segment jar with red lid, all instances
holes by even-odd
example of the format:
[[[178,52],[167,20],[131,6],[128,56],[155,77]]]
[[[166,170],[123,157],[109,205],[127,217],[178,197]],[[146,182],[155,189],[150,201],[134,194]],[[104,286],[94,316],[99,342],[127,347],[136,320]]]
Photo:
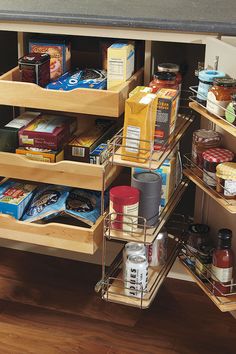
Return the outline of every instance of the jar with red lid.
[[[218,148],[215,148],[207,150],[202,154],[203,160],[203,179],[205,183],[212,187],[216,187],[216,169],[217,165],[224,162],[228,162],[233,161],[234,157],[234,153],[231,151],[226,149]]]
[[[177,82],[176,78],[176,74],[172,72],[158,72],[154,74],[153,79],[148,86],[152,88],[152,93],[156,93],[159,89],[164,88],[176,89],[177,90],[179,89],[179,85]]]
[[[181,76],[179,65],[172,63],[162,63],[158,65],[158,71],[161,72],[171,72],[176,74],[176,81],[179,87],[180,90],[181,88],[182,78],[182,74]]]
[[[138,211],[139,207],[140,191],[136,188],[129,186],[117,186],[110,189],[110,206],[109,211],[111,214],[111,228],[125,231],[129,231],[131,232],[137,229],[138,219]]]
[[[235,92],[236,94],[236,80],[231,78],[218,78],[213,80],[213,87],[209,90],[207,98],[207,103],[206,107],[210,112],[219,116],[224,117],[225,115],[225,110],[230,102],[231,102],[231,97]]]

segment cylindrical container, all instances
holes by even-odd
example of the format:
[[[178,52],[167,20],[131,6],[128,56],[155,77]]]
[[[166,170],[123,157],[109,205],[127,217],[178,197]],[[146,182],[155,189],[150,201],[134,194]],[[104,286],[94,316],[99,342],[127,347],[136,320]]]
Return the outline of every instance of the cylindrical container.
[[[223,108],[227,109],[227,105],[231,102],[231,97],[236,91],[236,80],[231,78],[222,78],[220,79],[214,79],[213,83],[213,87],[209,90],[207,98],[207,103],[206,107],[210,112],[219,116],[224,117],[225,115],[225,111]]]
[[[233,160],[234,158],[234,153],[226,149],[216,148],[211,149],[207,150],[202,154],[203,158],[203,179],[209,186],[214,187],[216,186],[216,168],[218,164],[225,162],[229,162]]]
[[[159,211],[161,199],[161,194],[162,180],[161,175],[156,173],[147,171],[147,172],[134,173],[132,177],[131,185],[140,191],[139,210],[138,215],[146,219],[146,226],[153,226],[157,223],[159,216]]]
[[[126,262],[125,284],[125,295],[130,296],[141,298],[144,296],[144,291],[147,290],[148,280],[148,264],[147,260],[145,256],[140,255],[134,256],[129,256]]]
[[[34,83],[42,87],[45,87],[50,81],[50,55],[46,53],[30,53],[18,59],[19,68],[21,75],[21,81],[26,82]]]
[[[232,95],[231,98],[232,102],[230,102],[225,113],[225,117],[228,122],[234,125],[236,125],[236,94]]]
[[[203,245],[199,246],[195,263],[195,271],[198,276],[202,281],[207,282],[210,277],[210,270],[212,262],[212,247],[210,247],[207,245],[201,244]]]
[[[153,244],[147,246],[147,256],[149,265],[155,267],[162,266],[166,263],[167,257],[167,248],[168,234],[165,228],[163,228],[158,235],[156,239],[153,243]]]
[[[215,70],[203,70],[201,71],[200,71],[198,76],[199,80],[198,90],[197,95],[197,100],[202,103],[205,104],[207,99],[208,92],[211,88],[213,83],[213,80],[216,78],[221,78],[225,77],[225,73]]]
[[[226,199],[236,199],[236,163],[232,162],[225,162],[227,163],[222,163],[217,166],[216,169],[216,182],[217,180],[216,188],[217,192],[222,193]]]
[[[139,200],[140,194],[139,190],[133,187],[127,186],[117,186],[110,189],[110,207],[109,212],[112,213],[111,218],[111,228],[126,231],[132,231],[136,230],[138,222],[138,216]]]
[[[179,65],[172,63],[162,63],[158,65],[158,71],[161,72],[172,72],[176,74],[176,81],[179,86],[179,89],[181,89],[182,77],[182,76],[179,70]]]
[[[125,265],[128,257],[132,255],[141,255],[146,257],[146,248],[144,244],[135,242],[127,242],[125,246],[123,252],[123,269],[124,269],[123,273],[125,274]]]
[[[202,247],[202,245],[206,244],[207,242],[209,230],[209,226],[205,224],[191,224],[188,229],[188,237],[186,246],[189,251],[188,253],[187,251],[189,263],[190,262],[193,266],[195,263],[196,258],[195,256],[197,255],[198,249]]]
[[[195,131],[194,131],[193,135],[192,146],[192,161],[198,166],[202,169],[203,167],[203,160],[202,153],[207,150],[212,148],[219,147],[221,143],[221,134],[213,130],[200,129]]]
[[[172,72],[156,72],[153,77],[153,79],[148,86],[152,88],[152,93],[156,93],[159,89],[164,88],[174,89],[178,90],[179,88],[179,84],[177,83],[176,74]]]

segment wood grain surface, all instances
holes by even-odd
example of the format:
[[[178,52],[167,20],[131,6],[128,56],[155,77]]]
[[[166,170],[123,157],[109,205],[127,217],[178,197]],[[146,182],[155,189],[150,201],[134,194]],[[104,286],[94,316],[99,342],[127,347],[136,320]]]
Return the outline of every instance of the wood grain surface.
[[[171,279],[167,279],[149,310],[140,310],[104,302],[94,291],[94,285],[101,276],[101,267],[89,264],[1,248],[0,253],[0,354],[26,354],[30,353],[43,354],[65,353],[126,354],[140,353],[145,354],[202,354],[217,353],[231,354],[235,353],[236,320],[229,314],[221,313],[201,291],[196,284]]]

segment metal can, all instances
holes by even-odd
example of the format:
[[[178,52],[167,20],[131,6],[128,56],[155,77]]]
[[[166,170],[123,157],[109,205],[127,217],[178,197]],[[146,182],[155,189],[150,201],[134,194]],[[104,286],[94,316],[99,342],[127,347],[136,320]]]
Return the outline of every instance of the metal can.
[[[146,257],[142,255],[130,255],[126,261],[125,286],[125,295],[130,296],[136,297],[140,298],[144,296],[143,291],[147,290],[148,280],[148,263]]]
[[[135,242],[128,242],[130,243],[126,243],[126,244],[123,251],[123,273],[125,277],[126,267],[126,262],[129,256],[137,255],[141,255],[146,257],[146,248],[144,244]]]
[[[167,259],[167,246],[168,234],[165,228],[163,228],[157,237],[153,244],[147,246],[147,256],[149,265],[154,267],[161,266],[165,264]]]

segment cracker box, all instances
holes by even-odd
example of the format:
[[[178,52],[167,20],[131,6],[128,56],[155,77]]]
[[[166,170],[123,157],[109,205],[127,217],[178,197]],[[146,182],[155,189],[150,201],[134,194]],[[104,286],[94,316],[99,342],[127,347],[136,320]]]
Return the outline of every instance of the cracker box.
[[[133,75],[134,71],[135,57],[135,53],[134,44],[130,43],[121,42],[119,43],[115,43],[111,45],[108,49],[107,54],[108,65],[107,72],[107,88],[108,90],[112,89],[116,86],[121,84],[129,79]]]
[[[121,155],[121,159],[130,161],[139,162],[143,163],[147,161],[150,156],[152,150],[152,146],[154,138],[154,132],[156,116],[157,100],[157,96],[154,94],[142,92],[138,92],[131,97],[126,100],[125,107],[125,114],[123,134],[122,148]]]
[[[43,38],[38,38],[36,37],[29,40],[29,53],[48,53],[50,56],[50,79],[55,80],[67,71],[70,70],[71,52],[71,44],[67,39],[63,38],[47,38],[49,39]]]
[[[18,154],[24,156],[28,159],[36,161],[53,163],[61,161],[64,159],[64,150],[59,151],[55,151],[51,150],[34,148],[22,147],[18,147],[20,148],[16,149],[16,154]]]
[[[56,150],[60,150],[65,142],[69,139],[70,135],[75,131],[76,127],[76,119],[68,117],[63,116],[42,114],[25,127],[19,130],[19,142],[20,146],[26,147],[30,147],[42,149]]]
[[[155,130],[154,145],[154,149],[158,150],[162,148],[163,146],[168,140],[173,132],[174,131],[177,117],[177,111],[179,96],[179,91],[173,89],[161,88],[157,93],[157,104],[156,123]]]
[[[19,220],[22,217],[24,210],[31,199],[33,195],[34,190],[37,188],[37,184],[31,184],[25,181],[7,180],[0,185],[0,213],[8,214]]]
[[[4,127],[0,128],[0,151],[9,152],[15,152],[16,148],[19,146],[18,133],[20,129],[26,126],[37,117],[41,114],[38,112],[32,112],[28,111],[21,114],[21,115],[7,123]]]
[[[106,143],[102,143],[93,150],[90,154],[90,163],[92,164],[96,164],[100,165],[104,163],[107,157],[107,149],[108,145]]]
[[[129,97],[131,97],[135,95],[135,94],[140,92],[143,93],[150,93],[152,92],[152,88],[150,87],[141,86],[137,86],[129,93]]]

